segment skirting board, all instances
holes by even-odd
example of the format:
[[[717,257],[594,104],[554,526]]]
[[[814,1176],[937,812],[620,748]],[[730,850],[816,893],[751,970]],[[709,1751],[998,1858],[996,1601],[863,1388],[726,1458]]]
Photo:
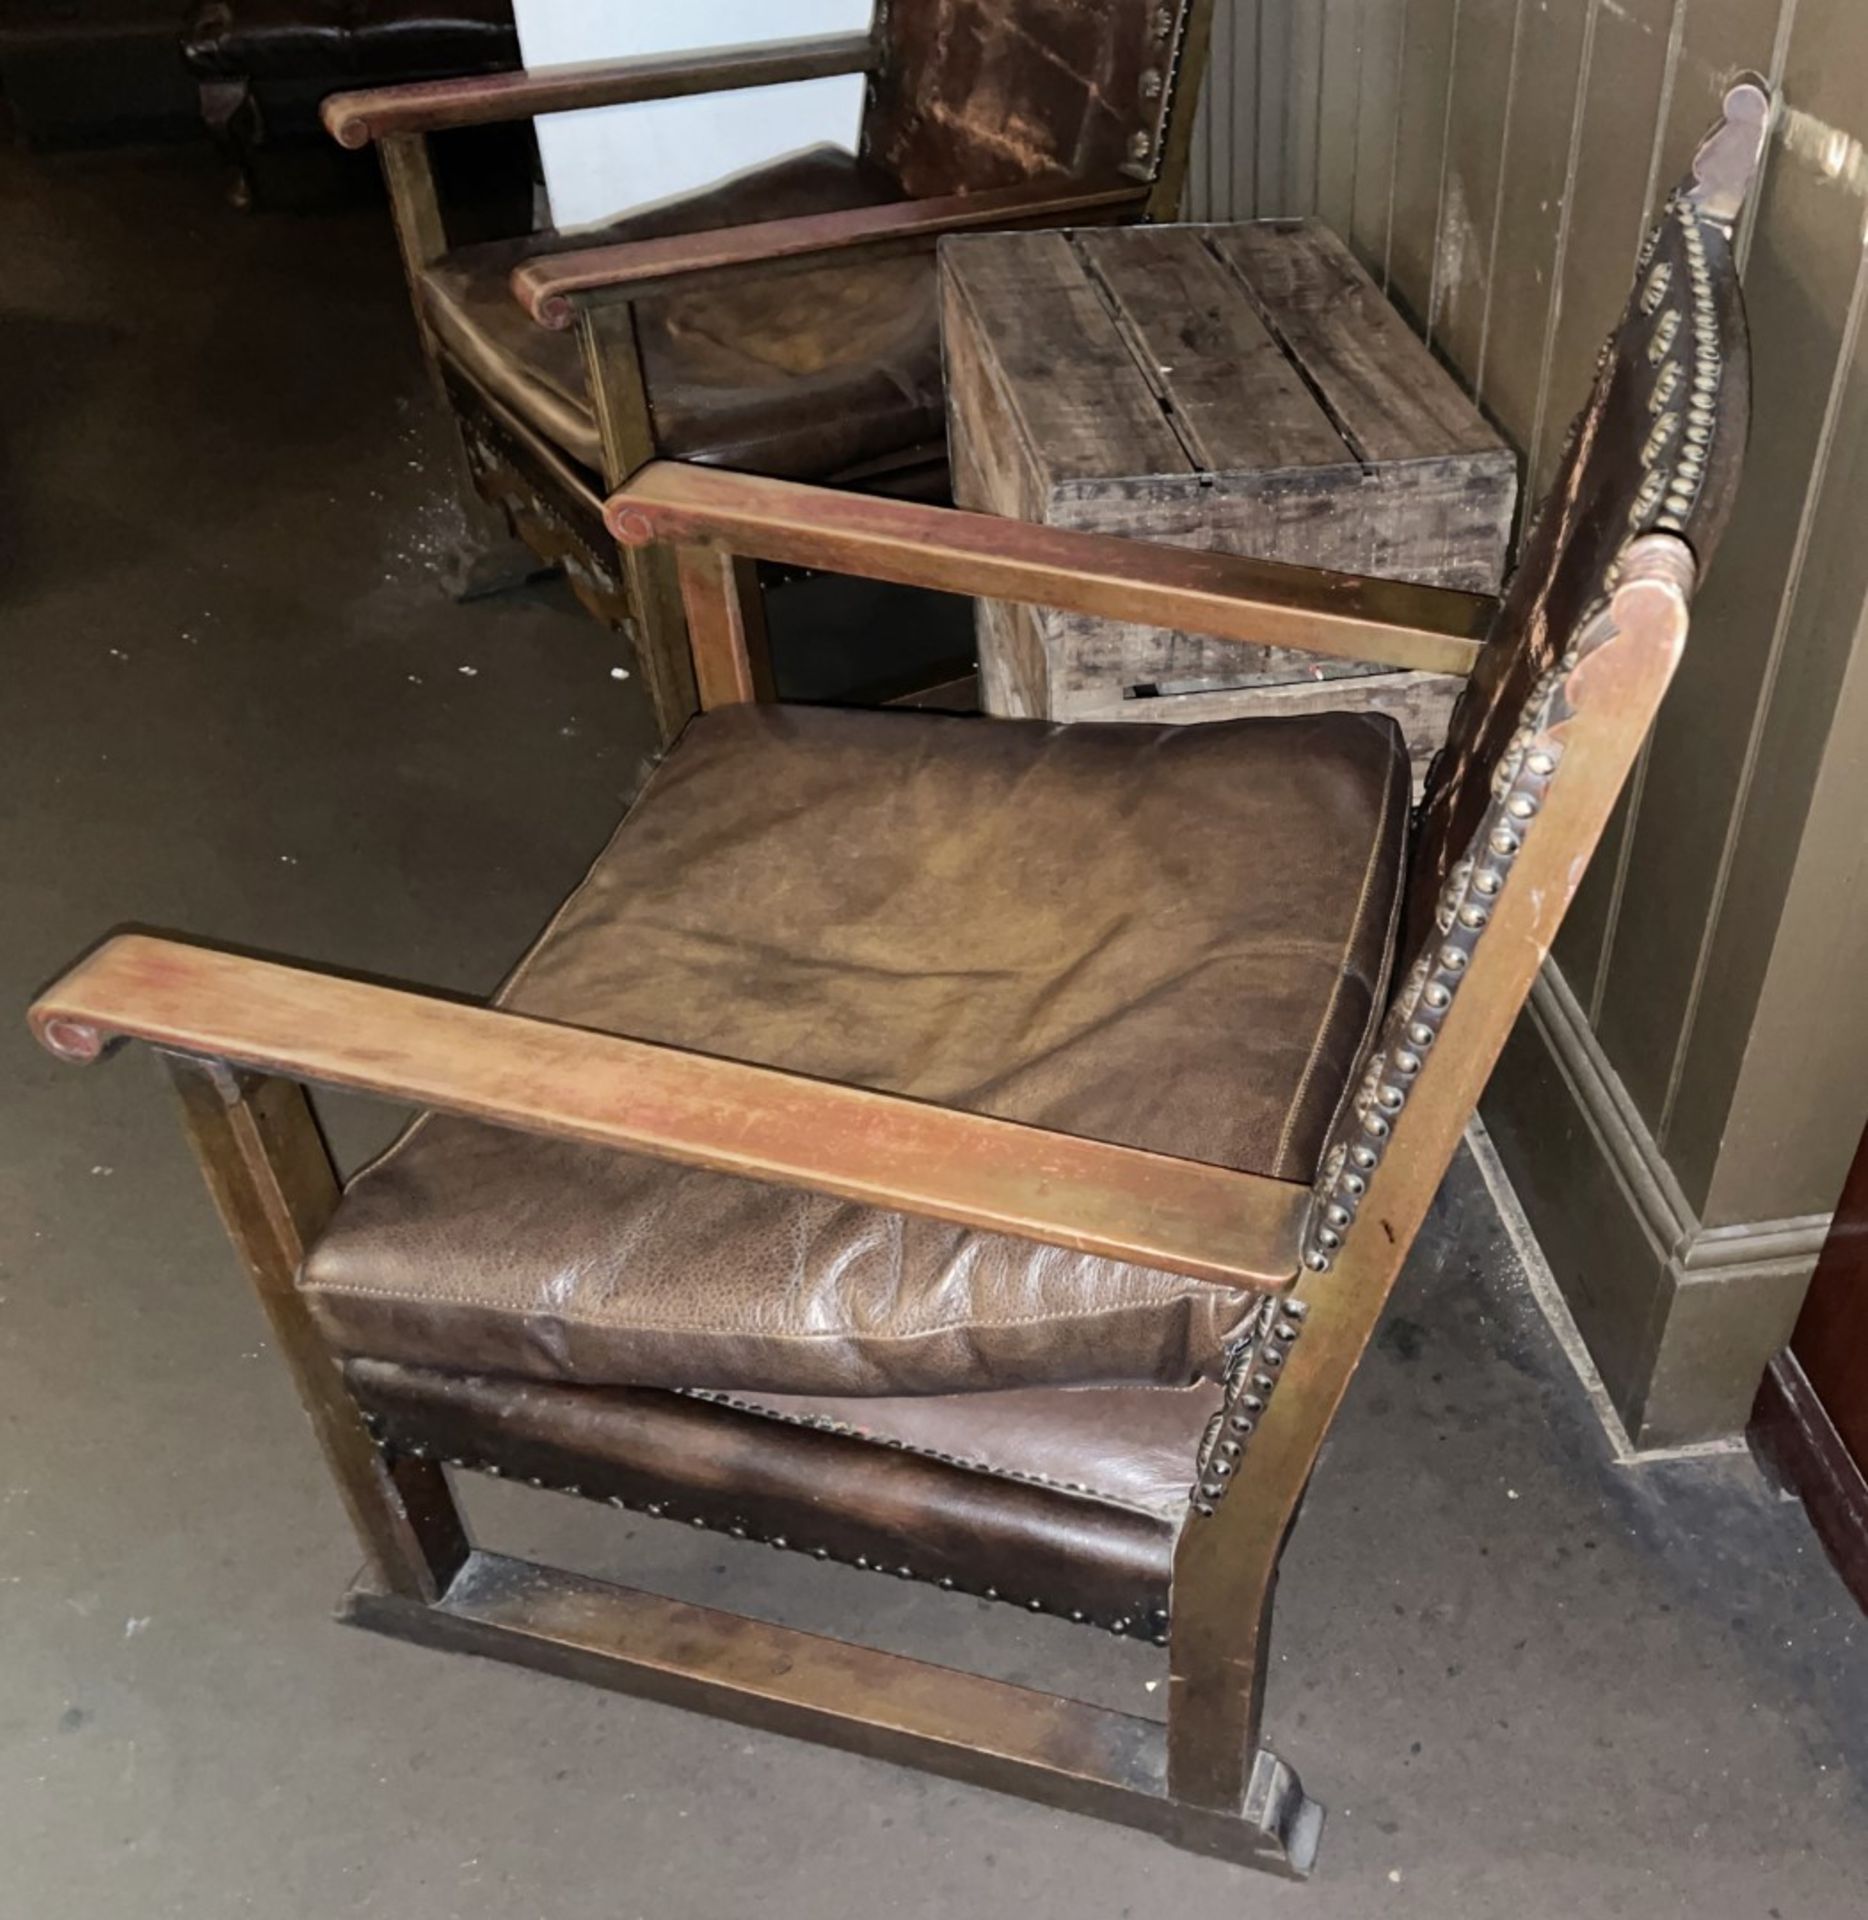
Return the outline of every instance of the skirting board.
[[[1555,964],[1546,966],[1481,1104],[1486,1127],[1629,1443],[1638,1455],[1728,1440],[1743,1433],[1765,1365],[1788,1339],[1830,1222],[1826,1215],[1707,1228],[1698,1219],[1603,1053]]]
[[[1528,1291],[1578,1380],[1620,1466],[1639,1467],[1662,1461],[1743,1452],[1747,1445],[1745,1437],[1731,1436],[1665,1448],[1638,1449],[1626,1430],[1539,1243],[1483,1120],[1475,1115],[1466,1132],[1465,1144],[1486,1186],[1523,1273]]]

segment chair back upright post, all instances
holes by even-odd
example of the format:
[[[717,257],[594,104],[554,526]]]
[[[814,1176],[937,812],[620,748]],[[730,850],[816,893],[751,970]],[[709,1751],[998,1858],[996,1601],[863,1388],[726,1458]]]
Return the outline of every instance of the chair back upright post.
[[[1208,1431],[1174,1561],[1169,1720],[1170,1788],[1177,1800],[1206,1807],[1243,1807],[1257,1759],[1269,1604],[1279,1554],[1329,1425],[1646,738],[1685,645],[1691,599],[1731,511],[1749,425],[1749,348],[1732,233],[1761,162],[1773,105],[1764,82],[1742,80],[1642,254],[1634,293],[1599,365],[1597,380],[1427,787],[1414,853],[1396,989],[1364,1074],[1327,1140],[1311,1204],[1300,1284],[1288,1301],[1271,1303],[1229,1371],[1225,1404]]]

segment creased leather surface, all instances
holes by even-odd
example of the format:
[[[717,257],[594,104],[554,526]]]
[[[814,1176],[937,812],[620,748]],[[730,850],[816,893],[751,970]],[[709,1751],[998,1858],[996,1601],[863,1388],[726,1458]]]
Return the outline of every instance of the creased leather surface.
[[[647,300],[638,307],[638,327],[659,446],[668,455],[788,478],[826,478],[850,466],[942,438],[943,423],[936,283],[933,258],[927,255],[771,274],[757,281]],[[902,197],[893,183],[835,148],[822,148],[754,170],[720,187],[605,226],[457,249],[424,273],[424,308],[443,343],[483,386],[589,468],[601,468],[601,448],[588,397],[577,332],[541,328],[520,308],[507,283],[515,265],[536,255],[888,202]]]
[[[1305,1182],[1383,993],[1404,840],[1407,764],[1398,730],[1383,716],[1337,714],[1189,727],[1071,726],[845,710],[736,707],[697,719],[501,998],[513,1009]],[[1251,1297],[1188,1279],[806,1194],[432,1116],[353,1183],[305,1274],[315,1310],[339,1350],[444,1367],[590,1382],[833,1394],[920,1394],[1093,1381],[1179,1384],[1216,1370]]]
[[[1171,1559],[1202,1431],[1220,1401],[1219,1388],[1063,1388],[954,1396],[810,1403],[771,1397],[759,1408],[642,1388],[581,1388],[352,1358],[343,1369],[350,1391],[390,1445],[629,1505],[794,1548],[1154,1635],[1167,1608]]]

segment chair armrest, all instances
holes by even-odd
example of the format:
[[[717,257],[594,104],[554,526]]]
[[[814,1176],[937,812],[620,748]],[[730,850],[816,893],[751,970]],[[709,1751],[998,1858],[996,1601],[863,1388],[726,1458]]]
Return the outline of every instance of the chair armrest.
[[[574,64],[340,93],[327,98],[321,110],[324,126],[344,148],[358,149],[382,137],[522,119],[542,114],[737,90],[868,71],[876,62],[874,43],[866,32],[799,39],[767,46]]]
[[[36,1037],[59,1057],[88,1063],[120,1039],[547,1135],[604,1146],[1026,1238],[1250,1290],[1283,1290],[1294,1284],[1308,1188],[766,1068],[134,933],[114,937],[52,985],[28,1013]]]
[[[654,462],[640,470],[605,506],[606,523],[621,544],[634,548],[658,541],[727,551],[751,558],[1199,633],[1225,640],[1290,647],[1399,668],[1465,675],[1472,671],[1497,604],[1487,596],[1311,569],[868,496],[671,462]]]
[[[1148,189],[1137,186],[1088,191],[1077,183],[1052,181],[921,200],[902,201],[539,256],[520,264],[510,276],[514,295],[538,323],[553,330],[568,327],[574,316],[574,295],[638,298],[704,277],[717,282],[765,269],[776,263],[861,249],[869,257],[928,248],[941,234],[1111,216],[1144,205]]]

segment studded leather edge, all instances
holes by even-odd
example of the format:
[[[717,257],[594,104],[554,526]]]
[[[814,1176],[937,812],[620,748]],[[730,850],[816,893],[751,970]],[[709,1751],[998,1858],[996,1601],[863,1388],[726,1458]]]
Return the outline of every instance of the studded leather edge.
[[[1645,475],[1629,514],[1630,531],[1684,533],[1699,503],[1709,469],[1724,378],[1724,361],[1708,234],[1729,248],[1730,228],[1683,195],[1676,195],[1643,248],[1639,269],[1638,311],[1649,323],[1645,362],[1655,370],[1647,401],[1653,420],[1640,454]],[[1661,255],[1669,230],[1677,234],[1686,286],[1674,284],[1675,261]]]
[[[1389,1141],[1435,1045],[1560,763],[1563,749],[1550,733],[1562,715],[1565,683],[1591,641],[1602,634],[1602,602],[1579,625],[1579,640],[1540,681],[1525,709],[1528,717],[1513,737],[1494,777],[1494,800],[1435,908],[1436,939],[1409,971],[1384,1023],[1381,1045],[1369,1060],[1340,1137],[1329,1145],[1315,1188],[1303,1240],[1303,1265],[1314,1274],[1330,1271],[1350,1234],[1383,1159]]]
[[[1167,118],[1181,81],[1192,8],[1190,0],[1178,0],[1178,4],[1159,4],[1149,13],[1144,50],[1144,64],[1138,78],[1138,110],[1142,123],[1130,137],[1120,172],[1151,184],[1160,174]]]
[[[1224,1401],[1205,1431],[1196,1461],[1196,1479],[1189,1498],[1194,1515],[1211,1518],[1235,1478],[1250,1441],[1278,1383],[1288,1351],[1300,1335],[1309,1308],[1305,1302],[1266,1295],[1257,1308],[1243,1335],[1230,1349],[1223,1379]]]
[[[539,1489],[563,1494],[781,1550],[799,1552],[820,1561],[844,1565],[1008,1605],[1030,1613],[1051,1615],[1076,1624],[1097,1626],[1119,1637],[1143,1640],[1162,1647],[1168,1643],[1168,1609],[1141,1597],[1120,1613],[1100,1616],[1038,1596],[1028,1597],[1005,1593],[995,1586],[969,1587],[949,1576],[930,1576],[905,1565],[863,1555],[851,1559],[786,1535],[762,1535],[740,1521],[718,1521],[665,1500],[634,1500],[593,1492],[567,1478],[509,1474],[497,1463],[465,1455],[449,1455],[421,1444],[402,1444],[391,1436],[388,1423],[380,1413],[359,1408],[367,1433],[388,1457],[430,1461],[460,1471],[472,1471]]]

